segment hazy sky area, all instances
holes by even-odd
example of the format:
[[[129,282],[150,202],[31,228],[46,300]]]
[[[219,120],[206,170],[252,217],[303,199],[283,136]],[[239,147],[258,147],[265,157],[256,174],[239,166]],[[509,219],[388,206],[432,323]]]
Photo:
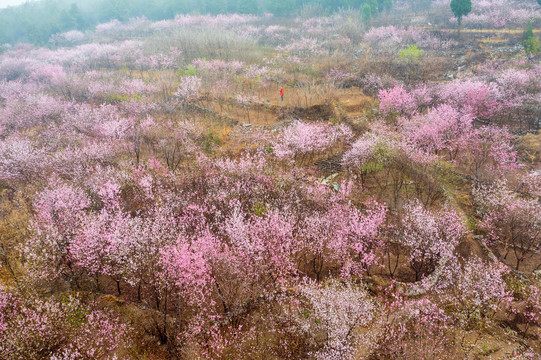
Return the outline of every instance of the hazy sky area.
[[[27,1],[28,0],[0,0],[0,8],[4,8],[10,6],[18,5],[23,3]]]

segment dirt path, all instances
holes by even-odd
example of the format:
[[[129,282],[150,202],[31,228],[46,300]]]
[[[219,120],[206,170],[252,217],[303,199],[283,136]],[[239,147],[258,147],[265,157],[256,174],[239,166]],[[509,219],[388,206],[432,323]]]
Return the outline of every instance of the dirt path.
[[[511,34],[515,35],[519,34],[522,35],[525,29],[461,29],[461,33],[471,33],[494,34]],[[451,29],[437,29],[426,26],[417,27],[420,29],[436,31],[453,32],[457,32],[457,28]],[[541,29],[534,29],[533,32],[536,33],[541,33]]]
[[[248,124],[252,126],[271,126],[282,122],[284,115],[289,113],[303,120],[303,113],[313,118],[317,116],[316,111],[326,109],[319,115],[326,120],[331,120],[324,117],[345,117],[349,119],[359,118],[365,114],[368,105],[372,102],[371,98],[366,96],[359,88],[352,87],[347,89],[337,89],[333,95],[334,99],[332,108],[328,108],[326,99],[321,96],[309,98],[305,96],[304,91],[297,88],[286,88],[286,94],[282,103],[277,88],[276,92],[270,89],[256,93],[261,102],[245,105],[239,104],[234,97],[220,101],[203,101],[202,106],[226,117],[234,120],[241,124]]]

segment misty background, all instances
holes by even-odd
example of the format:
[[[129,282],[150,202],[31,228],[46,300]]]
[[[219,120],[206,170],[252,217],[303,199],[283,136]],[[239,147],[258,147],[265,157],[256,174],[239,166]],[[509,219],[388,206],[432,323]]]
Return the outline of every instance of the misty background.
[[[0,8],[4,8],[10,6],[14,6],[19,5],[24,3],[29,0],[0,0]]]
[[[393,0],[156,0],[152,1],[144,0],[44,0],[38,1],[10,0],[0,0],[0,44],[23,42],[45,45],[53,34],[76,30],[82,31],[93,30],[97,24],[106,22],[116,19],[123,21],[137,17],[144,17],[154,21],[173,18],[178,14],[220,14],[229,13],[256,14],[271,13],[277,16],[296,16],[302,8],[313,7],[318,9],[318,15],[324,15],[340,8],[352,8],[361,10],[364,16],[374,17],[379,13],[390,10],[393,4]],[[430,0],[411,0],[418,2],[424,2],[430,5]],[[19,3],[19,6],[9,6]]]

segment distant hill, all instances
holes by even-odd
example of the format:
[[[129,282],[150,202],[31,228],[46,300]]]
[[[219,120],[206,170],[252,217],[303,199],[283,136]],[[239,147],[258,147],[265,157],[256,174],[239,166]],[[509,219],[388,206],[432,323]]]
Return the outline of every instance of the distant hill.
[[[7,43],[27,42],[38,44],[45,44],[53,34],[65,32],[71,30],[85,30],[92,29],[96,24],[116,19],[124,21],[130,18],[144,16],[152,20],[159,20],[171,18],[178,14],[197,13],[209,13],[213,14],[230,13],[238,13],[261,14],[267,12],[280,16],[289,16],[297,14],[303,6],[310,5],[320,7],[322,11],[329,12],[342,8],[363,8],[363,12],[369,11],[374,15],[392,6],[392,0],[239,0],[155,0],[151,2],[144,0],[43,0],[24,3],[18,6],[0,9],[0,44]]]

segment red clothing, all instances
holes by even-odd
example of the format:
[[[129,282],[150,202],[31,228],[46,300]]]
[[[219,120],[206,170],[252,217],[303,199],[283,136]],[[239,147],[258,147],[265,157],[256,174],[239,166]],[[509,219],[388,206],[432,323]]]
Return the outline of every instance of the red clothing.
[[[284,95],[284,90],[282,87],[280,90],[280,95],[284,96],[282,95]]]

